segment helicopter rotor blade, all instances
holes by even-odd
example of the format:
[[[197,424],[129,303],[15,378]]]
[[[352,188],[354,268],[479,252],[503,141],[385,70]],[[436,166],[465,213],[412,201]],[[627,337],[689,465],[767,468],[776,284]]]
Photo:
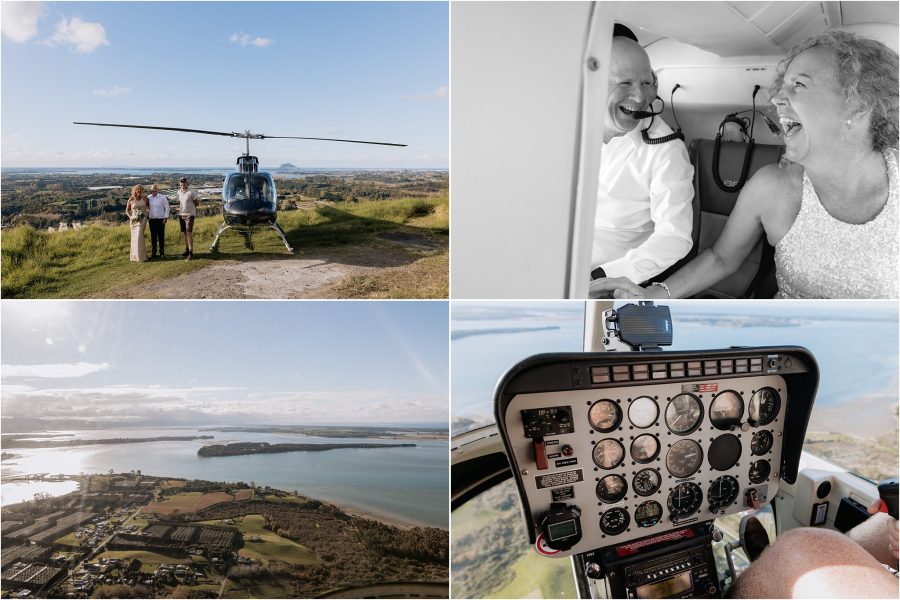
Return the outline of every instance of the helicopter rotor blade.
[[[87,122],[73,122],[73,124],[113,127],[133,128],[159,130],[196,133],[229,137],[256,139],[292,139],[307,140],[330,141],[348,143],[354,143],[402,147],[406,147],[406,144],[329,138],[289,136],[271,136],[260,134],[253,134],[249,132],[240,133],[236,132],[223,132],[184,128],[122,124],[101,123]]]
[[[245,134],[233,132],[221,132],[205,130],[182,128],[154,126],[150,126],[123,124],[97,123],[87,122],[73,122],[73,124],[114,127],[149,129],[172,131],[187,132],[232,137],[246,137]]]
[[[310,140],[329,141],[351,143],[369,144],[402,147],[406,147],[407,144],[380,142],[356,140],[310,137],[286,136],[274,136],[260,135],[262,139],[270,138],[271,139],[291,139]]]

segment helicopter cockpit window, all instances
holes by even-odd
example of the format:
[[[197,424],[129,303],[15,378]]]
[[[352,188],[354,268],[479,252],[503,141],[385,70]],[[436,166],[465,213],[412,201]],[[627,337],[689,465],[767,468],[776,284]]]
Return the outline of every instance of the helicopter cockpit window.
[[[862,308],[854,302],[799,302],[790,306],[736,301],[720,304],[670,301],[674,335],[671,351],[771,345],[801,345],[811,350],[820,366],[819,387],[806,435],[804,450],[865,478],[875,480],[897,475],[897,441],[898,311],[895,303],[871,303]],[[491,303],[487,306],[458,301],[451,312],[452,406],[454,434],[465,432],[493,418],[491,401],[495,382],[520,355],[560,351],[563,346],[580,351],[584,304],[562,303],[548,306],[531,303]],[[569,561],[542,558],[530,547],[522,525],[521,507],[513,480],[504,480],[454,510],[452,514],[452,588],[454,597],[576,597]],[[741,513],[718,519],[717,527],[725,533],[727,541],[735,537]],[[775,538],[774,521],[769,511],[761,519],[771,538]],[[716,561],[724,574],[725,552],[716,549]],[[745,562],[737,550],[734,562],[739,572]],[[568,304],[578,305],[580,312],[566,314]],[[848,346],[866,351],[847,352]]]
[[[226,186],[227,200],[251,200],[257,202],[275,203],[274,186],[269,178],[265,175],[255,173],[253,174],[236,173],[231,175]]]

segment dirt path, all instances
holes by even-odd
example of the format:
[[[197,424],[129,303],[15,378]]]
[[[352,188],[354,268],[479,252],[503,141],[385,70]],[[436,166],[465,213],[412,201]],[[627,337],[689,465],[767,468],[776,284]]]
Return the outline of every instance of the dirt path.
[[[242,255],[232,260],[219,260],[207,267],[165,280],[139,284],[117,289],[103,296],[116,298],[213,299],[329,298],[328,289],[350,275],[373,273],[395,268],[402,268],[419,258],[401,248],[345,247],[337,251],[301,251],[292,256],[283,255],[276,258]]]

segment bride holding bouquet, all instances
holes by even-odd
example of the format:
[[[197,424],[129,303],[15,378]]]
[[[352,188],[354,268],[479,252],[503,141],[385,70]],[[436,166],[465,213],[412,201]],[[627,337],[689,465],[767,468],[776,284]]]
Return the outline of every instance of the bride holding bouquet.
[[[143,186],[139,185],[135,185],[132,189],[131,195],[127,203],[125,212],[128,217],[131,231],[130,260],[133,262],[143,262],[147,260],[147,255],[145,238],[144,233],[148,221],[149,203],[144,193]]]

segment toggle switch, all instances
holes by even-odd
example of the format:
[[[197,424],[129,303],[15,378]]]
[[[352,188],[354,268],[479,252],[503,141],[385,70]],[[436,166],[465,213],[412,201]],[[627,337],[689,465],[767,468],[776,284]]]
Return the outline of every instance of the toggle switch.
[[[546,470],[548,466],[545,443],[542,437],[533,438],[533,444],[536,466],[537,470]]]

